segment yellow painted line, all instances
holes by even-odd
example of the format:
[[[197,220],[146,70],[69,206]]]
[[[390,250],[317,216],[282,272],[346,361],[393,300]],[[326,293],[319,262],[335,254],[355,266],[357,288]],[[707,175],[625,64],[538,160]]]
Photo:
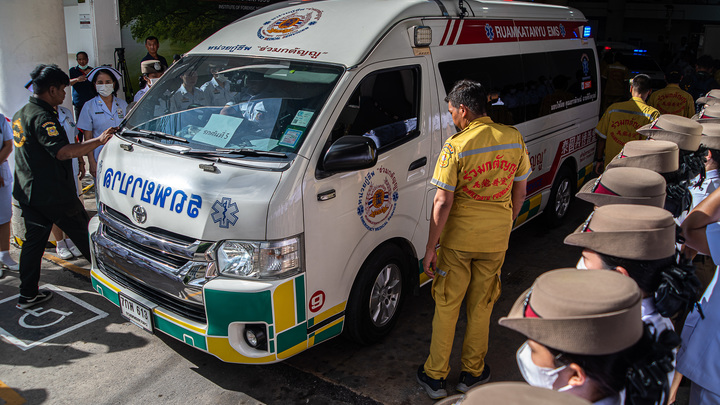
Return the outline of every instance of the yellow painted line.
[[[99,274],[98,272],[92,271],[92,275],[96,278],[100,280],[104,285],[108,287],[116,293],[120,291],[120,289],[116,287],[110,282]]]
[[[94,187],[94,183],[93,183],[89,185],[84,187],[82,190],[83,191],[79,194],[83,195],[84,194],[90,190]]]
[[[346,303],[345,301],[314,317],[313,325],[316,325],[325,320],[339,313],[345,309]]]
[[[4,400],[4,405],[21,405],[27,403],[26,399],[25,399],[12,389],[0,380],[0,399]]]
[[[53,262],[71,271],[89,278],[90,276],[90,271],[81,267],[75,265],[46,252],[43,256],[44,258]]]
[[[274,315],[275,319],[276,333],[279,333],[284,331],[295,325],[295,308],[294,285],[293,280],[290,280],[278,286],[277,286],[273,294]]]
[[[202,291],[197,291],[199,292],[192,293],[187,295],[187,298],[193,297],[198,295],[202,294]]]
[[[156,314],[172,322],[180,325],[188,329],[190,329],[198,333],[203,334],[206,332],[205,329],[198,327],[178,319],[167,313],[158,308],[155,308],[154,311]]]

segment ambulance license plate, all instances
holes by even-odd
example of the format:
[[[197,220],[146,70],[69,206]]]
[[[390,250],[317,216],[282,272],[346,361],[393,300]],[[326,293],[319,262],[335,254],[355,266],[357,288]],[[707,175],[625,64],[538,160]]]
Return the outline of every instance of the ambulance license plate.
[[[152,311],[147,307],[119,292],[119,300],[122,316],[139,327],[146,330],[151,333],[153,332]]]

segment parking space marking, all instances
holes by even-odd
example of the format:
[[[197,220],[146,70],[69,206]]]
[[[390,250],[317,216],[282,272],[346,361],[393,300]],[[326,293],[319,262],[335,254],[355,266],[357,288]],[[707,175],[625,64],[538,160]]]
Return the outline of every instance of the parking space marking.
[[[16,337],[5,329],[0,326],[0,336],[24,351],[28,350],[41,344],[49,341],[59,336],[66,334],[91,323],[108,316],[107,313],[66,292],[51,284],[46,284],[42,287],[53,291],[58,295],[95,314],[95,316],[66,328],[58,331],[37,341],[24,340]],[[35,309],[25,309],[25,314],[20,317],[18,323],[22,328],[32,329],[48,327],[56,324],[73,314],[70,312],[63,312],[52,308],[41,312],[42,306]],[[26,319],[28,315],[39,317],[52,312],[62,317],[51,323],[38,326],[23,326],[23,324],[27,325]],[[0,300],[0,305],[9,301],[18,300],[19,294],[16,295]]]
[[[3,400],[5,405],[21,405],[26,403],[27,401],[15,391],[0,380],[0,399]]]
[[[62,259],[46,252],[43,256],[44,258],[53,262],[69,270],[89,278],[90,276],[90,271],[81,267],[77,266]]]

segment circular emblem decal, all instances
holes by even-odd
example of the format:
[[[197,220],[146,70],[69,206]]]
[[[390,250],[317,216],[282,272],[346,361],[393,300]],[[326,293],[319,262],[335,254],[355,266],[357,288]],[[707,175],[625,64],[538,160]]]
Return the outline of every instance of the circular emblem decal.
[[[440,166],[443,168],[449,167],[448,166],[451,158],[453,153],[454,153],[454,149],[452,145],[448,143],[446,143],[443,147],[441,152],[440,159]]]
[[[147,219],[147,215],[146,211],[143,207],[139,205],[135,205],[132,209],[132,214],[135,221],[141,224],[145,223]]]
[[[388,224],[394,213],[397,205],[397,201],[399,197],[397,180],[393,172],[385,168],[381,167],[369,172],[365,177],[359,195],[357,212],[363,225],[370,231],[378,231],[384,228]]]
[[[269,40],[274,40],[283,39],[301,33],[317,23],[322,15],[322,11],[314,8],[303,8],[289,11],[279,15],[263,24],[257,34],[260,39]]]
[[[323,306],[325,302],[325,293],[321,290],[319,290],[314,293],[311,297],[309,303],[309,310],[312,312],[316,312],[320,310]]]

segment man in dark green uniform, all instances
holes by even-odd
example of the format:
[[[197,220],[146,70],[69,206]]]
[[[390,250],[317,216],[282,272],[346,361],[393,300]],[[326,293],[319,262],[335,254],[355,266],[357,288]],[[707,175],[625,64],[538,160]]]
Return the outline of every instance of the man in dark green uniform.
[[[109,141],[116,129],[111,127],[99,137],[76,144],[70,144],[62,126],[55,108],[63,102],[66,94],[65,89],[69,84],[69,77],[56,65],[38,65],[31,74],[34,93],[27,104],[14,115],[12,122],[15,149],[15,174],[13,196],[19,202],[27,234],[20,255],[20,296],[17,307],[21,309],[29,308],[52,297],[52,292],[48,290],[39,291],[38,286],[40,276],[41,260],[53,223],[57,224],[73,241],[85,257],[90,258],[90,251],[87,228],[89,219],[83,205],[76,195],[71,159],[83,156]]]

